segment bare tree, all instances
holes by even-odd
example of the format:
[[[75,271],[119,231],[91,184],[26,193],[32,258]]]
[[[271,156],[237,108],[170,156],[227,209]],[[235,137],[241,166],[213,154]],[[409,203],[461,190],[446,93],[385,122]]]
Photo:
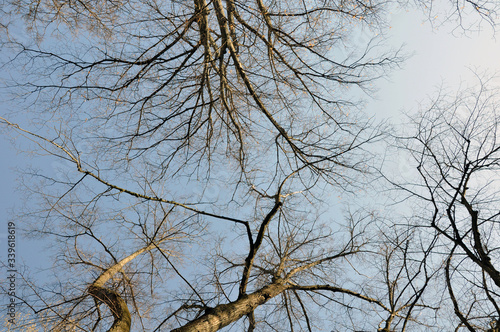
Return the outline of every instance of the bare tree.
[[[432,287],[434,280],[439,273],[440,269],[430,262],[432,256],[436,238],[429,237],[422,241],[418,229],[409,225],[393,226],[397,223],[383,229],[380,234],[381,242],[380,246],[379,259],[375,260],[379,266],[379,272],[375,274],[382,278],[373,286],[381,289],[378,296],[388,309],[381,313],[382,320],[377,331],[383,332],[398,331],[409,331],[425,327],[430,328],[443,325],[433,320],[440,306],[440,301],[436,299],[435,294],[428,295],[426,290]]]
[[[31,235],[50,237],[56,254],[55,277],[43,287],[25,274],[24,292],[18,298],[49,331],[125,331],[136,330],[215,331],[228,326],[241,330],[316,330],[325,327],[352,330],[377,327],[378,321],[358,321],[352,313],[372,310],[386,314],[386,331],[396,324],[405,327],[420,300],[430,278],[423,265],[408,263],[408,246],[399,238],[383,252],[390,305],[362,288],[362,273],[354,274],[360,253],[373,254],[373,213],[339,215],[327,197],[331,192],[354,200],[370,175],[372,155],[367,147],[381,138],[381,131],[360,109],[359,93],[370,91],[372,82],[402,60],[398,51],[384,51],[378,32],[383,29],[386,2],[358,1],[173,1],[133,0],[129,1],[12,1],[2,10],[17,19],[19,11],[37,37],[32,43],[10,34],[1,46],[18,52],[5,65],[23,66],[24,76],[16,77],[15,91],[24,97],[33,121],[28,130],[2,116],[2,124],[36,143],[38,151],[58,159],[66,172],[48,175],[31,171],[27,175],[40,179],[38,187],[27,181],[27,189],[40,201],[22,216]],[[396,294],[395,284],[403,284],[400,296]],[[393,261],[395,251],[404,255]],[[393,268],[398,259],[404,264]],[[403,272],[409,280],[400,281]],[[417,285],[414,278],[425,281]]]
[[[350,217],[343,230],[326,224],[322,225],[306,211],[283,207],[293,206],[301,199],[286,191],[294,173],[284,179],[274,195],[258,193],[265,213],[260,221],[256,218],[255,223],[202,211],[184,204],[136,193],[109,183],[93,172],[84,169],[80,159],[66,146],[22,129],[4,119],[5,124],[46,145],[45,149],[55,156],[68,159],[83,176],[92,178],[108,188],[85,202],[81,193],[65,205],[62,198],[78,191],[73,188],[64,194],[46,198],[50,203],[45,213],[57,215],[62,221],[48,219],[43,226],[34,225],[34,232],[52,235],[66,246],[60,254],[65,264],[80,266],[85,270],[100,271],[98,277],[87,286],[73,283],[81,282],[80,278],[69,278],[62,289],[54,292],[50,299],[32,283],[27,284],[34,293],[23,299],[34,311],[44,313],[43,318],[53,330],[81,329],[94,330],[106,325],[107,317],[113,316],[113,323],[108,331],[129,331],[132,314],[137,315],[144,329],[158,330],[180,324],[179,331],[215,331],[246,316],[249,330],[253,330],[259,321],[272,326],[283,325],[282,319],[287,318],[286,329],[303,326],[311,331],[325,320],[317,321],[312,305],[325,305],[321,298],[333,300],[340,295],[339,303],[346,297],[368,302],[387,310],[380,301],[365,294],[342,286],[338,273],[346,267],[350,257],[362,251],[367,244],[364,228],[373,221],[369,218]],[[213,265],[205,271],[200,267],[200,274],[206,281],[192,281],[179,270],[171,246],[185,238],[195,238],[192,216],[208,216],[241,225],[243,231],[233,230],[236,235],[232,240],[237,243],[234,256],[225,250],[205,244],[206,254],[214,257]],[[103,225],[99,219],[110,215],[97,212],[96,202],[105,200],[107,195],[116,201],[124,193],[140,203],[130,205],[140,220],[134,221],[124,207],[119,208],[120,214]],[[177,289],[161,292],[157,288],[158,278],[163,279],[168,270],[173,270],[188,289],[181,292]],[[164,297],[176,308],[160,320],[147,317],[146,312],[162,312],[153,305]],[[117,250],[123,251],[136,246],[126,234],[136,234],[143,247],[118,259]],[[110,227],[120,230],[119,234],[102,238],[98,233],[109,232]],[[140,256],[149,253],[149,260],[133,265]],[[181,207],[180,215],[190,212],[183,220],[178,217],[174,207]],[[270,311],[259,306],[272,301],[274,305]],[[101,250],[109,257],[104,259],[96,255]],[[98,250],[87,248],[93,243],[98,244]],[[78,269],[72,268],[70,275],[75,275]],[[184,295],[178,299],[174,296],[177,292]],[[163,210],[163,206],[174,206],[169,210]],[[101,302],[107,306],[106,310],[101,309]],[[255,233],[251,228],[254,223],[257,229]],[[127,302],[133,305],[132,313]],[[263,318],[254,312],[258,309]],[[142,215],[152,215],[150,220]],[[149,289],[144,295],[146,284]]]
[[[16,129],[42,145],[43,150],[65,161],[68,177],[47,179],[40,191],[31,184],[30,189],[44,198],[42,209],[26,215],[45,220],[33,224],[31,234],[50,235],[59,241],[58,265],[71,271],[57,275],[60,288],[44,293],[30,281],[23,300],[46,320],[53,330],[109,330],[126,331],[130,329],[155,330],[177,327],[181,330],[216,330],[231,324],[244,324],[251,330],[267,324],[277,329],[315,328],[323,319],[309,308],[312,302],[324,308],[325,300],[348,296],[378,304],[361,290],[346,289],[338,274],[349,267],[348,260],[368,243],[363,230],[370,219],[332,224],[320,214],[326,184],[334,184],[340,192],[356,187],[370,165],[365,146],[381,135],[355,108],[357,103],[345,98],[347,86],[368,88],[371,81],[401,60],[395,52],[381,53],[376,41],[367,36],[365,45],[351,42],[348,35],[356,33],[355,24],[377,29],[383,3],[287,2],[257,2],[217,1],[139,1],[125,2],[31,3],[27,18],[33,31],[55,34],[63,41],[73,42],[71,34],[81,27],[78,49],[59,50],[46,38],[31,46],[10,39],[3,45],[19,50],[13,65],[23,63],[28,72],[25,81],[17,81],[17,89],[37,99],[30,112],[36,112],[43,123],[53,117],[63,120],[54,132],[29,133],[4,119],[4,124]],[[225,237],[213,242],[216,232]],[[193,241],[194,253],[186,241]],[[168,286],[156,287],[170,279]]]
[[[499,161],[498,130],[498,110],[497,89],[491,88],[492,82],[478,77],[479,84],[475,87],[459,92],[455,97],[443,93],[425,110],[413,118],[413,130],[407,138],[403,140],[406,151],[410,153],[416,163],[420,182],[409,185],[410,181],[399,187],[410,192],[417,200],[418,212],[414,222],[423,228],[430,227],[439,235],[438,246],[440,250],[435,250],[433,255],[442,256],[444,272],[443,279],[448,295],[448,299],[458,319],[457,330],[464,329],[471,331],[497,329],[496,323],[500,314],[498,303],[498,288],[500,284],[498,260],[498,210],[496,206],[498,199],[498,192],[496,188]]]

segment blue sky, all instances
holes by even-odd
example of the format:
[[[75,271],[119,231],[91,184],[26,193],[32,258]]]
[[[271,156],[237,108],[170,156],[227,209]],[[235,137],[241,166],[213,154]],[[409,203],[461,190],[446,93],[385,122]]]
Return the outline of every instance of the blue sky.
[[[376,100],[369,100],[367,104],[367,112],[381,118],[391,118],[397,122],[402,110],[409,112],[418,108],[418,102],[432,97],[441,84],[455,91],[461,85],[474,83],[472,69],[491,74],[500,71],[500,42],[496,40],[493,31],[489,25],[483,23],[481,33],[462,33],[461,29],[456,29],[456,22],[436,27],[418,10],[391,13],[391,26],[389,39],[394,46],[405,45],[405,51],[411,56],[400,69],[394,70],[388,78],[377,82]],[[2,198],[0,202],[1,219],[0,232],[0,241],[5,242],[6,224],[9,219],[9,211],[19,206],[22,193],[16,191],[16,167],[24,168],[31,163],[48,169],[52,167],[49,161],[38,158],[33,159],[21,154],[17,154],[14,147],[2,130],[0,138],[0,149],[2,157],[0,161],[0,194]],[[33,244],[23,241],[22,237],[18,239],[20,254],[25,261],[34,258]],[[0,114],[4,115],[14,111],[11,107],[16,107],[16,103],[1,102],[0,107]],[[4,257],[6,249],[1,249],[0,258]]]
[[[492,29],[485,24],[481,33],[462,34],[460,30],[454,30],[455,23],[439,27],[434,26],[418,11],[392,14],[390,34],[388,36],[394,47],[405,44],[405,51],[412,55],[400,69],[395,71],[387,78],[377,82],[378,91],[376,95],[377,99],[368,101],[367,112],[381,118],[390,118],[397,123],[402,110],[409,112],[414,111],[418,108],[418,102],[432,97],[439,86],[443,85],[453,91],[464,85],[475,83],[472,70],[493,74],[500,71],[500,42],[495,39]],[[0,202],[0,260],[5,260],[7,223],[10,219],[10,211],[21,205],[22,192],[16,191],[17,185],[15,167],[26,168],[27,165],[34,164],[48,170],[53,169],[53,164],[45,158],[30,158],[21,154],[17,154],[15,148],[5,136],[5,131],[0,131],[0,194],[2,198]],[[34,268],[46,258],[43,253],[41,243],[25,239],[20,234],[17,238],[18,258],[29,266]],[[16,105],[3,102],[0,106],[0,116],[16,110],[10,109]]]
[[[500,42],[496,39],[493,31],[489,25],[483,23],[481,33],[470,32],[466,34],[456,27],[456,22],[435,27],[420,11],[404,11],[391,13],[391,28],[388,37],[394,48],[404,44],[404,51],[412,56],[403,64],[401,69],[394,70],[389,76],[377,82],[376,100],[368,100],[367,112],[379,118],[388,118],[395,122],[400,118],[402,109],[407,112],[415,111],[418,107],[418,102],[431,98],[435,94],[438,87],[442,85],[456,91],[460,85],[475,84],[472,69],[491,74],[500,71]],[[6,131],[0,131],[0,150],[2,157],[0,161],[0,194],[2,198],[0,202],[1,219],[0,224],[0,239],[1,243],[0,259],[4,259],[6,252],[5,238],[10,212],[20,206],[22,192],[16,191],[17,185],[15,167],[24,168],[32,164],[49,170],[53,168],[51,162],[38,157],[30,158],[23,154],[18,154],[8,138],[4,136]],[[19,257],[30,265],[36,265],[43,256],[40,245],[18,236]],[[0,114],[5,115],[15,110],[10,108],[17,107],[15,103],[1,102],[0,107]]]

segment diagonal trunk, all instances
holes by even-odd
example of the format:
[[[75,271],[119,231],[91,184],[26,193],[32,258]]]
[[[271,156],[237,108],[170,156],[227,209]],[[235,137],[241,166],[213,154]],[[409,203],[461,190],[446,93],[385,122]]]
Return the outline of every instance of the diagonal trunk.
[[[120,272],[125,265],[141,254],[156,247],[155,243],[150,245],[139,250],[121,260],[101,274],[87,289],[88,293],[95,299],[102,302],[108,306],[112,313],[114,318],[113,324],[107,332],[130,332],[131,324],[131,316],[126,303],[119,293],[111,289],[104,287],[104,284],[116,274]]]
[[[172,330],[172,332],[211,332],[216,331],[238,320],[242,317],[251,313],[259,306],[265,303],[270,299],[282,293],[287,287],[281,279],[273,283],[262,288],[248,295],[244,295],[236,301],[226,304],[222,304],[208,310],[200,317],[179,328]]]

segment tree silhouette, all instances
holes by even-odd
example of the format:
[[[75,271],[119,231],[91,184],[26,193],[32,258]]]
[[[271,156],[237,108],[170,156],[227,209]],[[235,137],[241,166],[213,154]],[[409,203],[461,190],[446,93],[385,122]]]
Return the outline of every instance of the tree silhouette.
[[[416,163],[420,182],[408,182],[400,187],[410,193],[416,200],[420,211],[415,217],[415,224],[432,229],[437,236],[436,242],[441,249],[434,251],[433,256],[441,257],[444,267],[443,283],[447,290],[449,302],[459,320],[457,330],[463,327],[470,331],[489,331],[496,328],[496,318],[500,314],[496,289],[500,286],[497,262],[498,243],[496,239],[498,212],[496,205],[498,193],[496,189],[498,161],[498,102],[496,98],[497,90],[491,87],[493,83],[479,76],[477,86],[460,92],[455,96],[443,93],[434,101],[428,109],[413,117],[413,130],[407,138],[402,139],[403,145]]]

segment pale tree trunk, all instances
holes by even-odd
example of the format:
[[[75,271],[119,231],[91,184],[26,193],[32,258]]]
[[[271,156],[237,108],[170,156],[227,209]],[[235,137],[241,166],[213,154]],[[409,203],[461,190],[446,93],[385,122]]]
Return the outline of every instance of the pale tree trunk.
[[[282,293],[287,287],[282,280],[279,280],[258,290],[253,293],[246,295],[244,295],[235,301],[227,304],[222,304],[206,311],[204,315],[194,320],[179,328],[172,330],[172,332],[214,332],[238,320],[242,317],[251,313],[259,306],[265,303],[270,299]]]
[[[130,332],[131,324],[131,316],[125,301],[116,291],[104,287],[104,284],[116,274],[120,272],[124,266],[139,255],[156,247],[157,244],[150,244],[150,245],[139,250],[121,260],[101,274],[87,289],[88,293],[97,300],[102,302],[108,306],[112,313],[114,318],[113,324],[107,332]]]

